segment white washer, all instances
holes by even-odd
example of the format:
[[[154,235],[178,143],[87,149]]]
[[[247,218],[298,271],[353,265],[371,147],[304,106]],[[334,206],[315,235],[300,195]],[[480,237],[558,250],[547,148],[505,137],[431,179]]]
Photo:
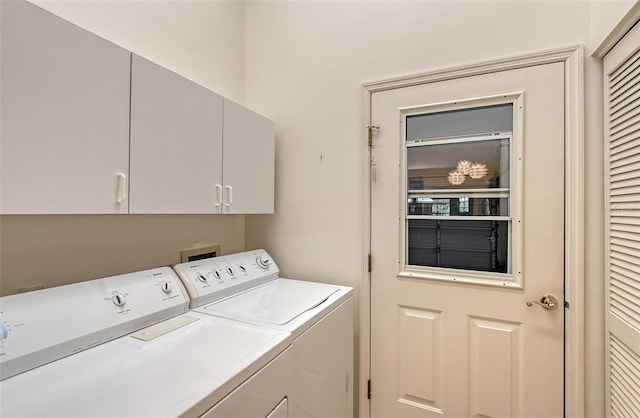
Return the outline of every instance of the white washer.
[[[210,410],[231,392],[250,401],[237,407],[236,413],[245,417],[287,416],[287,390],[291,383],[287,370],[292,359],[288,349],[292,338],[289,333],[272,329],[261,329],[234,321],[188,311],[188,297],[174,271],[165,267],[0,298],[0,417],[136,417],[221,416]]]
[[[176,265],[175,269],[191,296],[191,309],[197,312],[249,323],[264,329],[277,329],[291,333],[294,339],[290,350],[293,358],[292,381],[293,386],[288,390],[289,414],[293,417],[320,417],[329,418],[352,417],[354,400],[353,385],[353,290],[349,287],[280,278],[278,267],[264,250],[255,250]]]

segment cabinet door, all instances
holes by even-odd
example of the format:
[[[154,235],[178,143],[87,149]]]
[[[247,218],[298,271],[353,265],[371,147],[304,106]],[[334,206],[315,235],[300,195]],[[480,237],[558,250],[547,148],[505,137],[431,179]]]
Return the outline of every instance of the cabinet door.
[[[221,212],[222,183],[222,97],[152,62],[133,54],[132,61],[131,102],[131,141],[130,213],[217,213]]]
[[[274,213],[274,171],[275,127],[274,122],[233,102],[225,99],[224,104],[224,165],[223,176],[225,189],[224,194],[224,213]]]
[[[126,180],[128,173],[128,154],[130,53],[32,4],[22,1],[1,1],[1,98],[0,145],[1,179],[0,210],[1,214],[126,213],[128,209],[126,197]]]

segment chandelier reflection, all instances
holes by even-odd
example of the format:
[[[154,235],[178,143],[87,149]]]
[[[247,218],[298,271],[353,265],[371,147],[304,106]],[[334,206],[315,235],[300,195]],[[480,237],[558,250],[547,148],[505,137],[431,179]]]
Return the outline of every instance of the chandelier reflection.
[[[447,179],[450,184],[455,185],[459,185],[464,183],[466,176],[468,176],[473,179],[481,179],[488,174],[488,169],[486,164],[472,162],[467,160],[460,160],[457,164],[456,170],[449,172]]]

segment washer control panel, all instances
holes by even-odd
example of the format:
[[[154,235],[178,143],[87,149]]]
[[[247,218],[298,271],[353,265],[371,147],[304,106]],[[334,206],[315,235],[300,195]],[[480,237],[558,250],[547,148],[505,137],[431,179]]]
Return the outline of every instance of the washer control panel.
[[[0,298],[0,380],[130,333],[188,311],[188,296],[175,272],[168,267],[154,269],[8,296]]]
[[[182,280],[191,298],[190,308],[195,308],[277,278],[279,274],[279,269],[264,249],[255,250],[178,264],[174,268]]]

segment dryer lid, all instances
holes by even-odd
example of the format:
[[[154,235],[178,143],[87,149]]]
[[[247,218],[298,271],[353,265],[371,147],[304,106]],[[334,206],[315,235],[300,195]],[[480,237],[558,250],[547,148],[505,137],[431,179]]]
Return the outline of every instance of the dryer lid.
[[[211,304],[205,307],[207,311],[254,322],[262,322],[277,325],[284,325],[303,313],[316,307],[327,301],[329,297],[340,289],[338,286],[312,282],[282,279],[277,279],[261,286],[255,287],[245,292]]]

